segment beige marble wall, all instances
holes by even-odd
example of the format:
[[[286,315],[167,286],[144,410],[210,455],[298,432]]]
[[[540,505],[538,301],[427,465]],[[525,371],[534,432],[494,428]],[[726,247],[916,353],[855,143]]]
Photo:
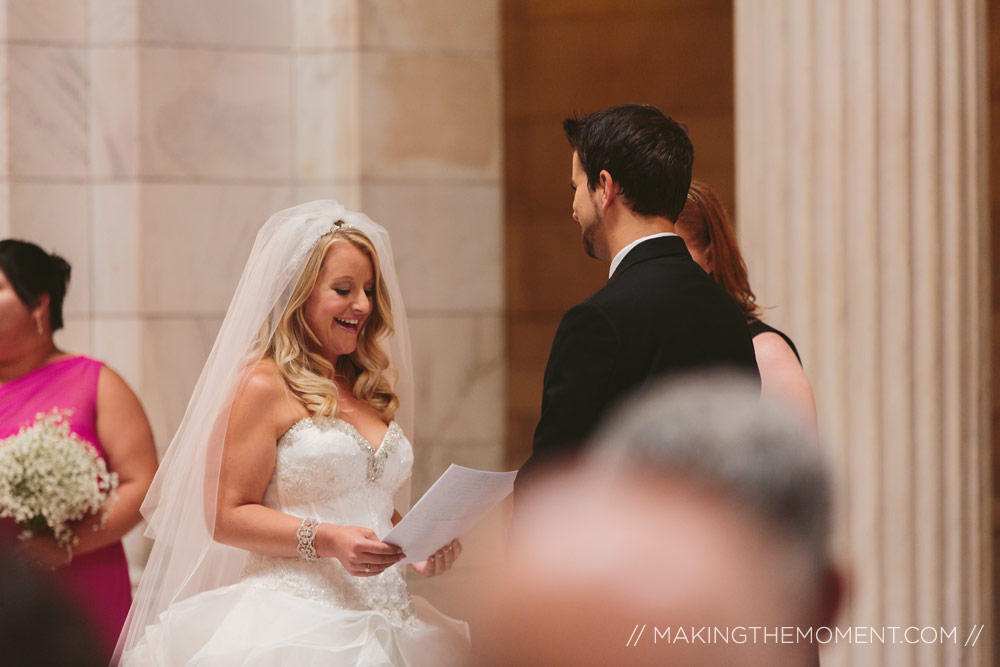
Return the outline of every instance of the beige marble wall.
[[[98,356],[121,372],[143,399],[161,452],[167,446],[216,334],[257,229],[273,211],[310,199],[334,198],[363,211],[390,230],[410,319],[418,389],[414,499],[452,462],[499,470],[503,439],[499,18],[496,1],[430,0],[9,0],[0,5],[0,56],[6,88],[0,118],[0,234],[24,237],[63,254],[74,265],[65,330],[56,338],[65,348]],[[499,511],[471,539],[463,569],[479,572],[503,516]],[[435,582],[420,591],[451,605],[451,592]],[[128,549],[135,563],[143,560],[143,543],[133,536]]]
[[[860,644],[831,646],[824,657],[832,665],[993,665],[993,619],[989,397],[989,257],[986,168],[985,5],[979,0],[772,2],[768,0],[738,0],[736,6],[737,193],[739,230],[759,303],[776,306],[765,317],[794,337],[815,388],[821,428],[838,476],[837,543],[853,580],[841,625],[957,628],[958,640],[932,644]],[[986,627],[978,641],[965,644],[976,627]]]

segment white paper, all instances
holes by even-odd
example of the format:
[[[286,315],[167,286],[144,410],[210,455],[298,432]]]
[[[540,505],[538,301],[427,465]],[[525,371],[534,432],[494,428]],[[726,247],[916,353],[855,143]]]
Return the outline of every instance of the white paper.
[[[453,540],[462,536],[496,505],[512,492],[517,471],[505,472],[495,472],[476,470],[452,464],[402,519],[399,523],[380,539],[384,542],[400,546],[406,555],[402,563],[420,562]]]

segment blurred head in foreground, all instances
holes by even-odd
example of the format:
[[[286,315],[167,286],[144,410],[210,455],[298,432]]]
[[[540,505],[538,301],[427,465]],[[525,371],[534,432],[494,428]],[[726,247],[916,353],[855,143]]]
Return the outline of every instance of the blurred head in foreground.
[[[676,664],[693,665],[799,665],[815,663],[815,647],[801,638],[798,644],[779,642],[774,629],[833,626],[842,588],[829,556],[830,484],[810,430],[782,408],[760,401],[757,388],[735,376],[685,377],[644,391],[605,423],[580,465],[554,474],[522,500],[526,506],[513,527],[506,575],[488,595],[496,621],[485,650],[487,663],[530,665]]]
[[[0,655],[2,664],[14,666],[41,665],[48,667],[99,667],[107,664],[107,659],[99,649],[95,635],[80,613],[51,582],[20,559],[10,550],[0,547]]]

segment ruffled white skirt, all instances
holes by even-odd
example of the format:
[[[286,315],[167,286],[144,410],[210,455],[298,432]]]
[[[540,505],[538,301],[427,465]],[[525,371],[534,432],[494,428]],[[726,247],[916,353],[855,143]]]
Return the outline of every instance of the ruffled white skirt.
[[[340,666],[377,667],[468,665],[470,661],[468,625],[439,612],[424,599],[414,596],[406,622],[401,624],[382,611],[347,609],[284,590],[267,590],[244,580],[233,585],[205,592],[171,606],[160,618],[158,623],[149,627],[138,645],[122,657],[121,665],[131,667],[212,667],[233,666],[278,667]]]

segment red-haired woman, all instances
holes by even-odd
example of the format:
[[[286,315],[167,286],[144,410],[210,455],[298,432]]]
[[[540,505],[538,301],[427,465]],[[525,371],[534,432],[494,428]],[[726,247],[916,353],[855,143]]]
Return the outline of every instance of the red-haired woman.
[[[726,211],[715,194],[703,182],[693,181],[688,194],[687,202],[675,225],[675,232],[683,238],[694,260],[719,283],[744,310],[752,336],[762,384],[762,395],[785,402],[815,428],[817,419],[814,395],[793,342],[787,335],[760,320],[760,309],[748,281],[747,270]]]

